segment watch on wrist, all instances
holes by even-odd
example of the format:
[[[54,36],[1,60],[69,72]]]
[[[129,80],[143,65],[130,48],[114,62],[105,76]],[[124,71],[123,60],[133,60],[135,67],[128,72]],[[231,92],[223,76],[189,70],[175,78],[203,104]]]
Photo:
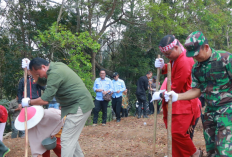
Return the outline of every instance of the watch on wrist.
[[[164,99],[163,98],[163,93],[160,93],[159,97],[160,95],[160,98]]]
[[[33,106],[31,104],[31,100],[29,100],[28,103],[29,106]]]

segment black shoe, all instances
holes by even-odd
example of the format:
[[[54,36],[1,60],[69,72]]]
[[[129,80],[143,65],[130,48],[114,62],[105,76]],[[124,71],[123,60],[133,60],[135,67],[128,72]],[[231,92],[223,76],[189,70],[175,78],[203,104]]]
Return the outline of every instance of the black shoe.
[[[120,120],[115,121],[118,122],[120,122]]]
[[[143,118],[148,118],[148,116],[146,115],[144,115]]]

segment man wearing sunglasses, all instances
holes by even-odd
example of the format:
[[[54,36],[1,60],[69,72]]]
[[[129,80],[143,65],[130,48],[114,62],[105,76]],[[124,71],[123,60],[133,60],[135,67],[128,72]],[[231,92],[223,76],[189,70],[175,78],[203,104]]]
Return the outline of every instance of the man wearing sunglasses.
[[[231,157],[232,147],[231,143],[232,137],[232,80],[231,82],[232,74],[232,56],[229,52],[223,51],[217,51],[210,47],[207,40],[201,31],[197,31],[190,34],[186,40],[185,45],[187,50],[186,57],[192,57],[197,61],[194,65],[192,71],[192,89],[191,89],[184,93],[178,94],[173,91],[165,93],[165,100],[168,101],[171,94],[173,102],[181,100],[189,100],[198,97],[202,94],[204,95],[207,104],[204,115],[203,124],[206,147],[208,157],[217,157],[221,156],[226,157]]]

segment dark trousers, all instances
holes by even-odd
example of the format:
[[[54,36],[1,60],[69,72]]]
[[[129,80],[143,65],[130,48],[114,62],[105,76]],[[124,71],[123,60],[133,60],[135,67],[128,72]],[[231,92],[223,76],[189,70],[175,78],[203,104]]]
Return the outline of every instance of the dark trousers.
[[[25,131],[20,131],[15,128],[14,123],[15,121],[14,120],[11,122],[12,130],[11,138],[17,138],[17,136],[20,137],[24,137],[25,135]]]
[[[201,101],[202,109],[205,105],[205,98],[200,96],[199,99]],[[202,124],[203,126],[204,113],[203,115],[201,110],[201,116]]]
[[[121,96],[117,98],[112,98],[112,107],[116,115],[116,119],[119,120],[120,120],[120,114],[122,103],[122,96]]]
[[[152,115],[154,112],[154,107],[153,102],[150,102],[152,98],[152,96],[149,92],[148,96],[149,104],[149,109]],[[157,113],[159,108],[158,104],[157,103]]]
[[[138,106],[139,104],[138,109],[138,114],[141,114],[142,108],[143,105],[143,115],[148,115],[146,114],[147,108],[147,106],[146,101],[147,103],[146,96],[144,95],[137,95],[138,103],[139,101]]]
[[[102,109],[102,123],[106,124],[107,116],[107,111],[108,101],[102,100],[104,101],[95,100],[94,116],[93,121],[94,124],[97,124],[98,118],[98,114]]]
[[[128,117],[128,110],[124,108],[121,108],[122,113],[122,117]]]
[[[195,122],[195,125],[192,126],[193,129],[191,133],[190,132],[190,137],[193,141],[194,134],[194,130],[198,122],[199,118],[200,117],[198,117]]]

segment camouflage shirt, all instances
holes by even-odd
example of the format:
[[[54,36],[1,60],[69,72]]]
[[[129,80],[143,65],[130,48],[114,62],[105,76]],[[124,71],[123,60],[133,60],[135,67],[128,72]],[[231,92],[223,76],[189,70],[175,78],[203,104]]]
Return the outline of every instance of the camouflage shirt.
[[[212,52],[211,56],[208,61],[195,63],[192,70],[192,88],[199,88],[204,96],[207,104],[207,106],[226,106],[227,104],[231,104],[232,100],[232,85],[231,81],[232,75],[232,56],[229,52],[223,51],[217,51],[213,49],[212,48]]]
[[[126,96],[123,92],[122,97],[122,108],[127,109],[128,105],[128,99],[127,94]]]
[[[15,99],[11,100],[9,105],[9,109],[8,109],[10,114],[12,115],[12,121],[16,121],[15,120],[19,114],[20,112],[20,110],[15,111],[16,108],[17,110],[18,106],[18,101],[15,97]]]

